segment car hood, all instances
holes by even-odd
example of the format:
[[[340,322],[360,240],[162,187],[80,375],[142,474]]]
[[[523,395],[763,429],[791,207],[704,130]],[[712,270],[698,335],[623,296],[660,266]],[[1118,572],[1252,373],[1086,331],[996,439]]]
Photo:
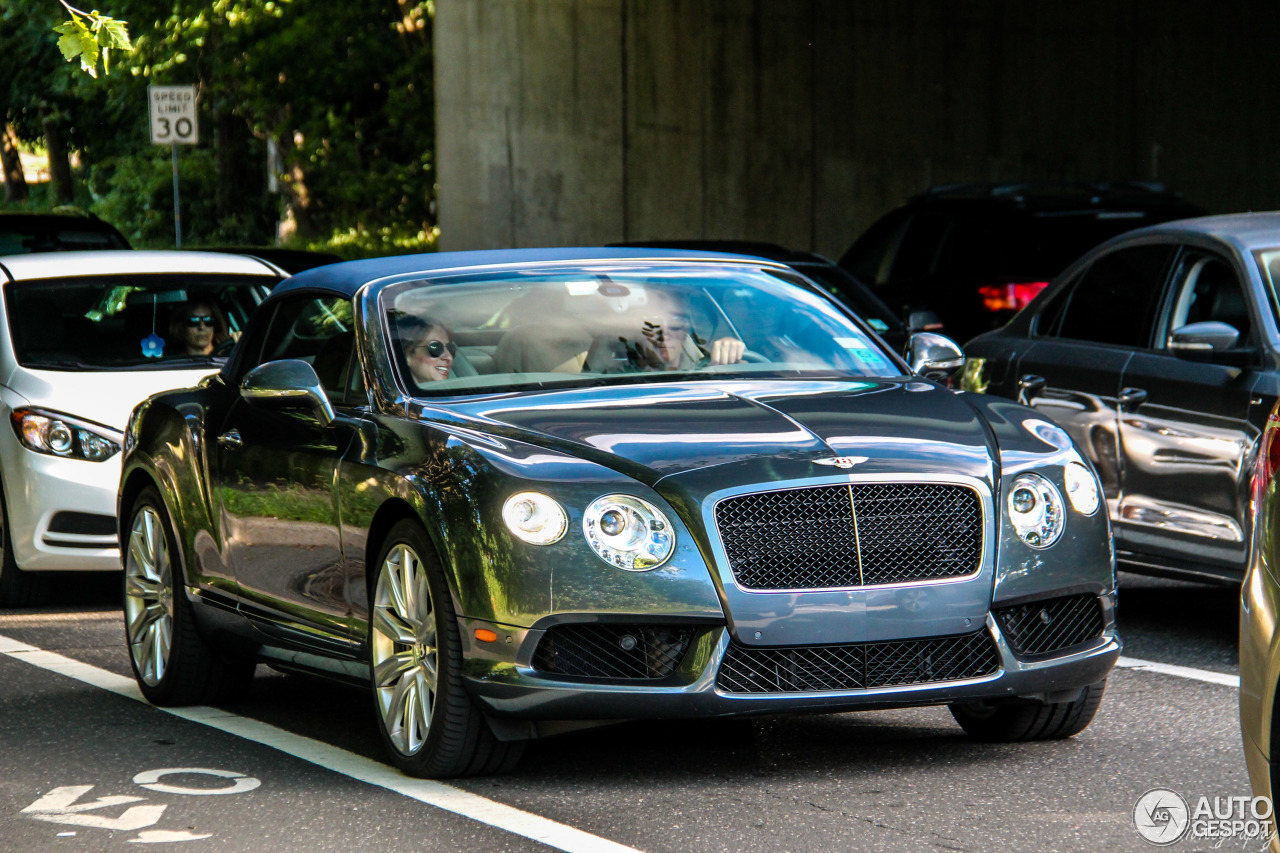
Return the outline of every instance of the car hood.
[[[946,474],[973,477],[990,484],[994,475],[995,442],[982,417],[958,395],[935,384],[913,379],[897,380],[715,383],[695,382],[558,391],[450,405],[450,409],[486,430],[558,449],[603,464],[665,492],[675,490],[691,497],[746,484],[795,480],[842,474]],[[829,463],[840,456],[854,464],[846,469]]]
[[[124,430],[132,409],[150,395],[168,390],[196,385],[203,378],[217,371],[213,368],[206,366],[199,369],[73,372],[18,369],[9,377],[8,386],[31,405],[88,420],[120,431]]]

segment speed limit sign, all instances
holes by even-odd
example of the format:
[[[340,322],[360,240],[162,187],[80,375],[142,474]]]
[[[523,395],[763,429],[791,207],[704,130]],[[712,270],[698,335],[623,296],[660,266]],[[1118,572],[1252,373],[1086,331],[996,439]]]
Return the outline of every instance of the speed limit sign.
[[[162,145],[185,144],[193,145],[198,143],[198,128],[196,108],[196,86],[149,86],[151,142]]]

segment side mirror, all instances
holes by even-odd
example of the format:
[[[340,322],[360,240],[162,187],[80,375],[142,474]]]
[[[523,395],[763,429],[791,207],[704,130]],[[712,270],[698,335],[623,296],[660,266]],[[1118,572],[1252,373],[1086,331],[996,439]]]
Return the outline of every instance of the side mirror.
[[[1247,347],[1237,347],[1240,335],[1238,330],[1229,324],[1219,321],[1203,321],[1189,324],[1174,330],[1169,334],[1166,344],[1169,351],[1179,357],[1194,361],[1209,361],[1233,364],[1245,364],[1254,356],[1254,349]]]
[[[307,362],[295,359],[284,359],[263,364],[249,371],[241,382],[240,389],[241,396],[252,405],[264,408],[282,410],[309,410],[316,416],[322,426],[327,426],[335,419],[336,414],[313,367]]]
[[[928,310],[917,310],[909,313],[906,323],[908,333],[913,334],[919,332],[938,332],[942,330],[944,325],[940,317],[935,312]]]
[[[911,334],[907,348],[907,361],[913,372],[926,378],[944,380],[951,377],[964,366],[965,358],[962,348],[954,341],[947,337],[929,332]]]

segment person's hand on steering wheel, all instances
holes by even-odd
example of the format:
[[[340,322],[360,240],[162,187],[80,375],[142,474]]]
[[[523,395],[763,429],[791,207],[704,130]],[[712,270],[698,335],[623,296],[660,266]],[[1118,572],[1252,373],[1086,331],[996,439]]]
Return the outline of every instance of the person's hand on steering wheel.
[[[708,348],[708,355],[709,363],[713,365],[720,365],[738,363],[742,361],[746,347],[744,342],[734,337],[721,337],[711,342]]]

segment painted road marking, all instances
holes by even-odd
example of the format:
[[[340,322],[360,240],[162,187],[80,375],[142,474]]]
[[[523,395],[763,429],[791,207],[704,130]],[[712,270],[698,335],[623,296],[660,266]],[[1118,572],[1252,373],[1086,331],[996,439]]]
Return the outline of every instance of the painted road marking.
[[[247,718],[212,707],[151,708],[262,744],[351,778],[392,791],[427,804],[570,853],[640,853],[635,849],[436,781],[408,777],[389,765]],[[147,703],[134,680],[0,635],[0,653],[38,667],[140,702]]]
[[[1240,684],[1239,676],[1182,666],[1161,663],[1126,657],[1121,656],[1117,662],[1117,666],[1142,671],[1153,672],[1166,675],[1209,683],[1238,688]]]
[[[119,621],[123,624],[123,614],[119,609],[111,611],[95,611],[79,613],[73,612],[36,612],[9,614],[0,615],[0,626],[51,623],[95,621]]]

